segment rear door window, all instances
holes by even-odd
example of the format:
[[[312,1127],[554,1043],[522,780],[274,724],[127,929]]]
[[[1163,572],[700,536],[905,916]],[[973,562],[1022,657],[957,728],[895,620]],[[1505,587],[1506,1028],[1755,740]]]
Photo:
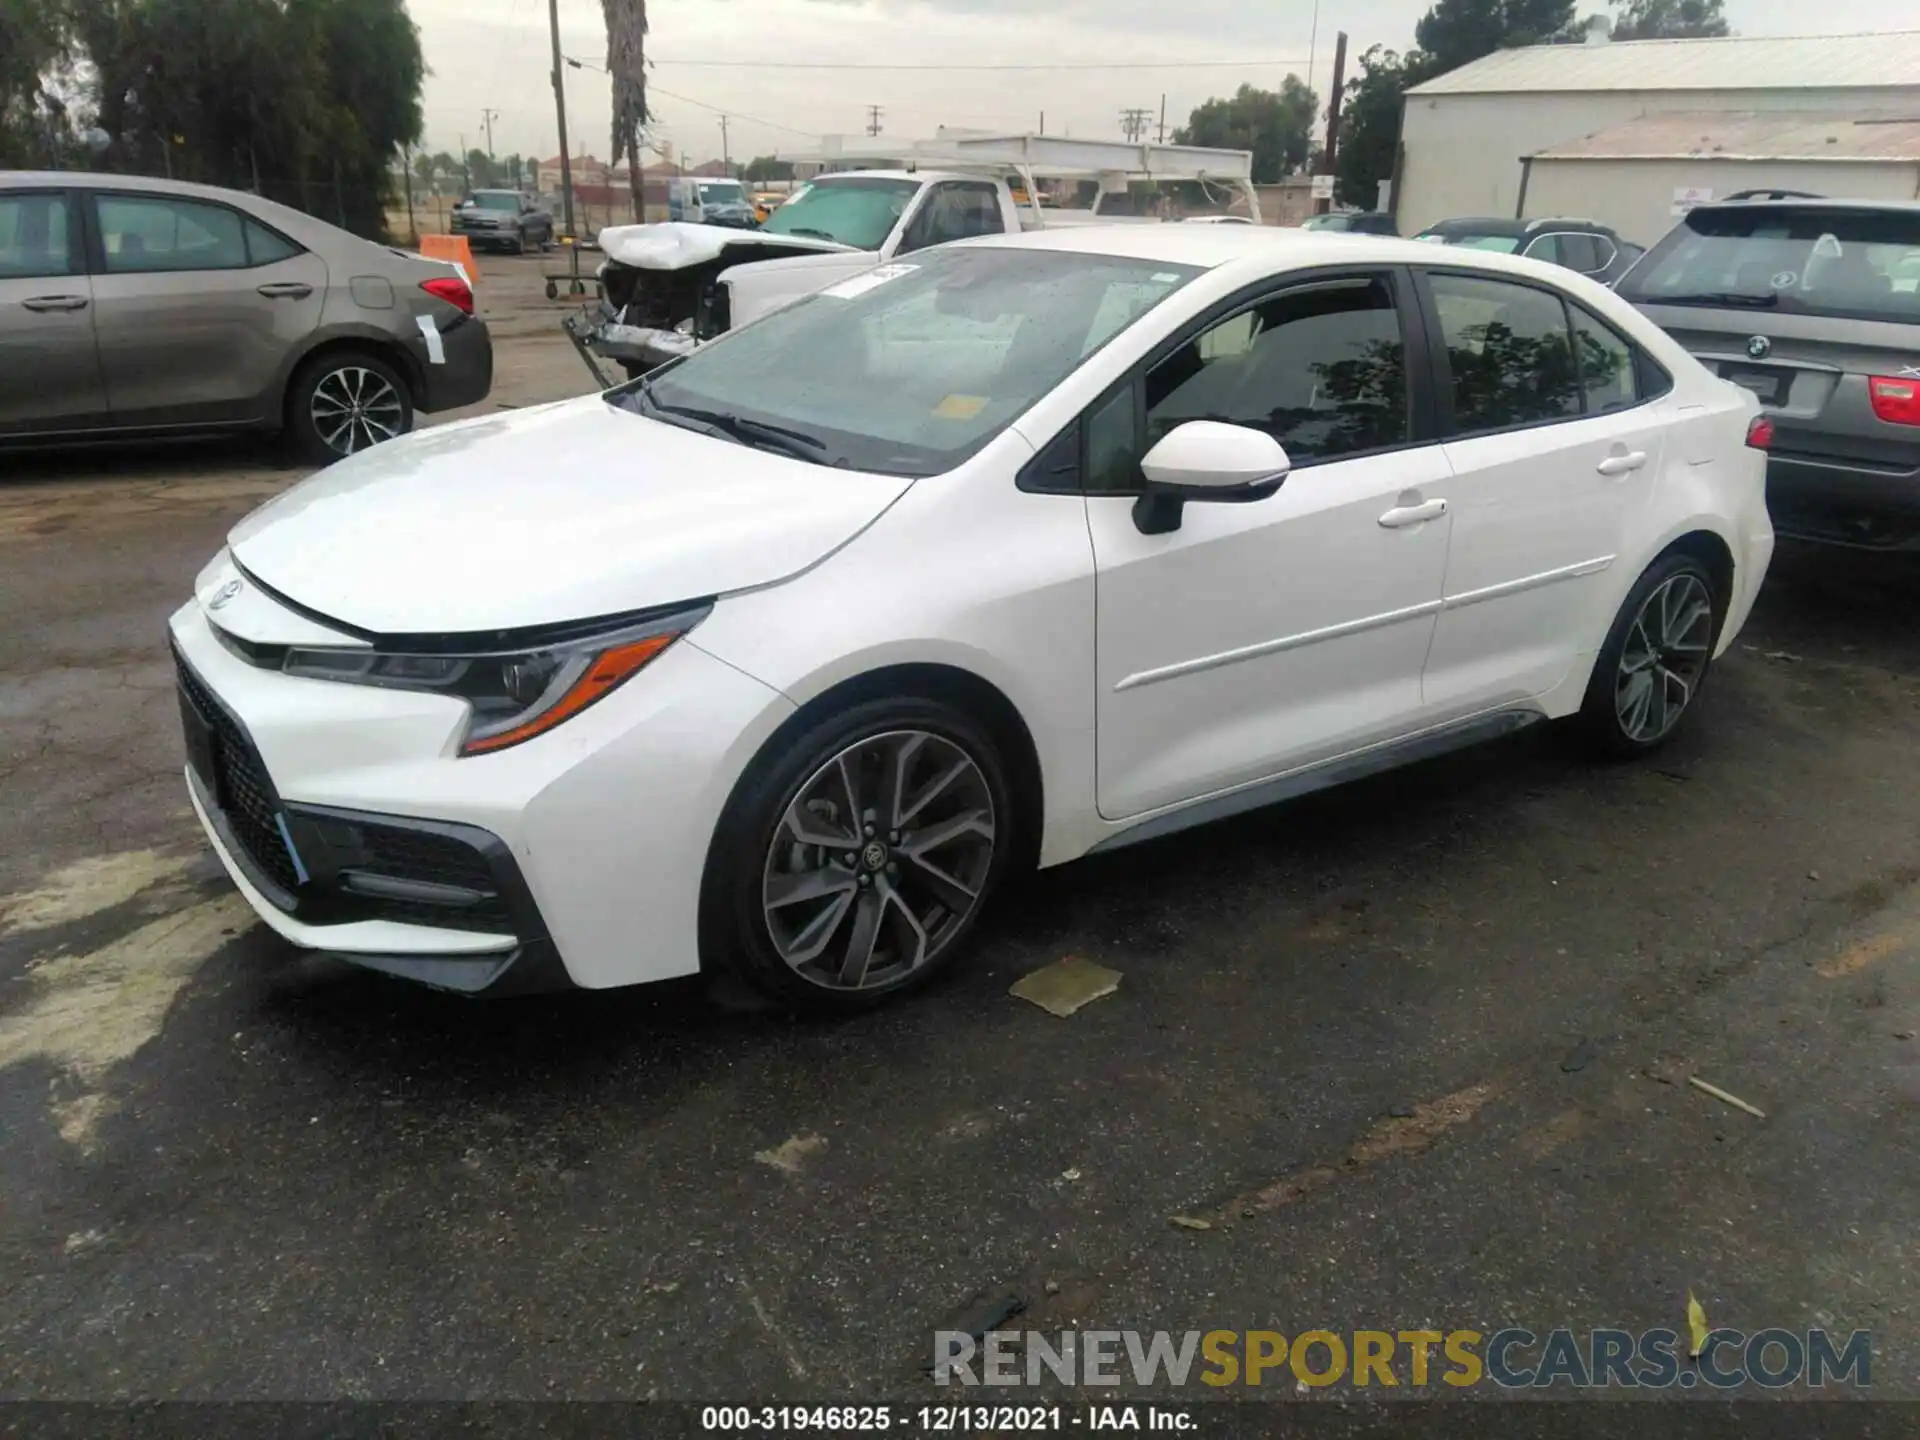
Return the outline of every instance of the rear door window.
[[[1566,310],[1558,297],[1546,291],[1505,281],[1438,273],[1431,277],[1431,291],[1440,322],[1453,382],[1452,409],[1455,432],[1467,435],[1569,418],[1583,413],[1583,383],[1575,368]]]
[[[1635,303],[1738,309],[1920,323],[1920,211],[1852,210],[1841,207],[1767,205],[1698,208],[1638,263],[1617,288]]]
[[[55,277],[75,273],[68,198],[62,193],[13,193],[0,195],[0,279]]]

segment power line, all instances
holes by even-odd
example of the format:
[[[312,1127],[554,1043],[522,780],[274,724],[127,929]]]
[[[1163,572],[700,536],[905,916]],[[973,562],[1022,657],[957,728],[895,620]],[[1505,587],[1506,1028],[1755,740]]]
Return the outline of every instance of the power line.
[[[730,109],[725,109],[687,96],[681,95],[654,84],[649,84],[649,91],[718,114],[728,115],[735,119],[816,140],[819,133],[767,120]]]
[[[1094,63],[1064,62],[953,64],[846,62],[802,62],[778,60],[652,59],[649,65],[664,66],[795,70],[934,71],[1074,71],[1163,70],[1226,68],[1245,69],[1302,65],[1302,57],[1223,60]]]

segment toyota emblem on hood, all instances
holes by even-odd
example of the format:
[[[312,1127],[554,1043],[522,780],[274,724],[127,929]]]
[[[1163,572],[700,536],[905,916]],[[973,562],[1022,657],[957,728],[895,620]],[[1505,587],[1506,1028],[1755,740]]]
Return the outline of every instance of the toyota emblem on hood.
[[[233,579],[220,586],[208,600],[208,610],[219,610],[234,598],[243,588],[243,582],[238,579]]]
[[[1748,340],[1746,350],[1750,358],[1758,360],[1763,359],[1769,355],[1771,347],[1770,339],[1762,335],[1755,335]]]

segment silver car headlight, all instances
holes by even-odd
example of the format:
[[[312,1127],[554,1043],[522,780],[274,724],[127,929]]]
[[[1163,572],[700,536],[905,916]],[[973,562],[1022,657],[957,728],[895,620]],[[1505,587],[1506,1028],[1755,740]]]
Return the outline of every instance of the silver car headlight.
[[[470,757],[505,749],[544,734],[597,702],[647,666],[704,617],[712,607],[703,605],[655,619],[510,650],[346,649],[295,646],[286,652],[281,669],[291,676],[443,694],[467,701],[472,711],[458,753]]]

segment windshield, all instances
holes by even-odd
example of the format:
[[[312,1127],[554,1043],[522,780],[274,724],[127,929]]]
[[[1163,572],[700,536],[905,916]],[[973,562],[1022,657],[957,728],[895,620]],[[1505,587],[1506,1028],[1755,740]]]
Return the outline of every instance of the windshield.
[[[797,189],[762,225],[763,233],[784,234],[832,240],[861,249],[877,250],[891,233],[919,186],[918,180],[871,177],[822,178]]]
[[[1636,265],[1619,287],[1623,296],[1639,303],[1775,309],[1785,313],[1843,316],[1908,323],[1920,322],[1920,213],[1791,206],[1697,208]]]
[[[1508,235],[1429,231],[1415,237],[1421,241],[1504,254],[1516,253],[1522,244],[1522,237]]]
[[[1111,339],[1200,272],[1193,267],[1091,254],[964,246],[916,253],[912,262],[883,265],[770,315],[607,397],[624,408],[821,464],[920,477],[949,470],[977,451]]]
[[[733,182],[719,182],[715,183],[701,183],[698,188],[701,204],[708,205],[728,203],[745,203],[745,194],[742,186]]]
[[[520,196],[515,192],[493,191],[472,192],[466,203],[471,207],[493,211],[517,212],[520,208]]]

